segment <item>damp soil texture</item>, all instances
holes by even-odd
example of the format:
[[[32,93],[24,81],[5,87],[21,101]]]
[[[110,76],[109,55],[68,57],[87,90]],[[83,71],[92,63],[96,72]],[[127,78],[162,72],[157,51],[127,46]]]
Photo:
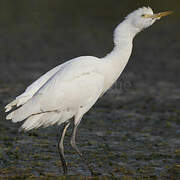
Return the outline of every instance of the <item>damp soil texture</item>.
[[[62,128],[57,126],[35,130],[25,133],[17,131],[21,123],[16,124],[5,120],[4,106],[18,95],[23,92],[26,87],[44,73],[55,66],[71,58],[83,55],[103,56],[112,49],[112,33],[114,28],[123,18],[129,12],[143,5],[138,1],[114,1],[103,1],[97,2],[93,0],[85,2],[80,0],[75,2],[67,1],[31,1],[17,1],[16,4],[8,1],[1,6],[0,27],[0,179],[60,179],[112,179],[135,180],[148,179],[176,180],[180,179],[180,33],[179,14],[175,13],[171,16],[165,18],[155,24],[150,28],[138,34],[134,42],[133,53],[127,66],[119,80],[96,104],[83,118],[77,133],[77,144],[94,169],[102,175],[93,177],[69,144],[72,128],[69,128],[65,140],[65,154],[69,170],[69,176],[63,176],[62,167],[59,158],[57,144]],[[152,1],[149,5],[154,6],[156,11],[174,9],[180,4],[169,5],[167,1]]]

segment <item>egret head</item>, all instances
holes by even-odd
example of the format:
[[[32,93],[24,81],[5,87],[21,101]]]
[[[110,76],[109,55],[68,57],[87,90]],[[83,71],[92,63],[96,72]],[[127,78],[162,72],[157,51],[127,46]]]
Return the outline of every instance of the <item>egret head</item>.
[[[172,11],[168,11],[160,13],[154,14],[152,9],[149,7],[142,7],[144,8],[140,8],[136,10],[129,14],[126,18],[127,22],[128,20],[132,26],[140,31],[152,25],[155,21],[160,19],[161,17],[166,16],[172,13]]]

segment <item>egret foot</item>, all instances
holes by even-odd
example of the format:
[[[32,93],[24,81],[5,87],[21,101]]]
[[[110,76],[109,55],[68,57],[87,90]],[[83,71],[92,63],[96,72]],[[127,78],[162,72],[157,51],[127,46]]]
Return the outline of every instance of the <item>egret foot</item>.
[[[63,168],[64,175],[67,175],[68,171],[67,166],[64,155],[64,148],[63,144],[64,138],[66,131],[70,124],[70,122],[69,122],[65,124],[64,127],[61,137],[58,144],[58,148],[61,161]]]
[[[64,160],[64,163],[62,163],[63,168],[63,174],[66,175],[68,174],[68,170],[66,162]],[[62,158],[61,161],[62,162]]]

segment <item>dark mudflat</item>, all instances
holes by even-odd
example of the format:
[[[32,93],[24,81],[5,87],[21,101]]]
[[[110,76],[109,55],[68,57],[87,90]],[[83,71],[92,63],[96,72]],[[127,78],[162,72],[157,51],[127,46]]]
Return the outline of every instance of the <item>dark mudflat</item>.
[[[65,139],[65,153],[68,164],[70,176],[63,176],[57,149],[57,144],[62,127],[57,126],[36,130],[26,133],[17,133],[21,124],[14,124],[5,120],[4,106],[25,89],[25,87],[36,79],[46,71],[70,58],[82,55],[89,55],[102,56],[112,48],[112,31],[116,24],[122,20],[122,16],[143,4],[120,1],[118,7],[109,1],[105,0],[102,8],[102,2],[88,1],[85,5],[82,0],[75,4],[68,4],[64,1],[54,1],[54,5],[35,1],[28,4],[24,1],[17,5],[6,4],[7,8],[0,20],[1,25],[0,32],[0,114],[0,179],[104,179],[169,179],[178,179],[180,175],[180,80],[180,26],[178,13],[159,22],[140,34],[135,38],[133,53],[129,62],[118,83],[100,99],[93,109],[85,115],[79,127],[77,139],[79,147],[96,171],[101,173],[101,176],[90,176],[88,169],[84,166],[77,154],[72,150],[69,143],[71,132],[70,128]],[[169,6],[167,1],[152,1],[152,5],[158,10],[175,10],[178,3]]]

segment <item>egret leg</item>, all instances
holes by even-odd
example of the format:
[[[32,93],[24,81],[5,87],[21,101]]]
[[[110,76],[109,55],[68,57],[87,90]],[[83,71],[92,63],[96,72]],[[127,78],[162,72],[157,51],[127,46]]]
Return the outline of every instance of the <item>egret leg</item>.
[[[70,122],[68,122],[68,123],[64,125],[64,128],[60,139],[59,140],[58,144],[58,148],[62,164],[63,168],[64,174],[67,174],[67,167],[64,155],[64,148],[63,143],[66,131],[70,124]]]
[[[70,143],[71,143],[71,145],[75,150],[81,158],[82,160],[88,168],[90,171],[92,175],[96,175],[98,174],[94,172],[92,168],[86,160],[83,155],[79,150],[76,144],[76,140],[75,142],[77,128],[79,124],[79,123],[75,125],[74,126],[73,131]]]

